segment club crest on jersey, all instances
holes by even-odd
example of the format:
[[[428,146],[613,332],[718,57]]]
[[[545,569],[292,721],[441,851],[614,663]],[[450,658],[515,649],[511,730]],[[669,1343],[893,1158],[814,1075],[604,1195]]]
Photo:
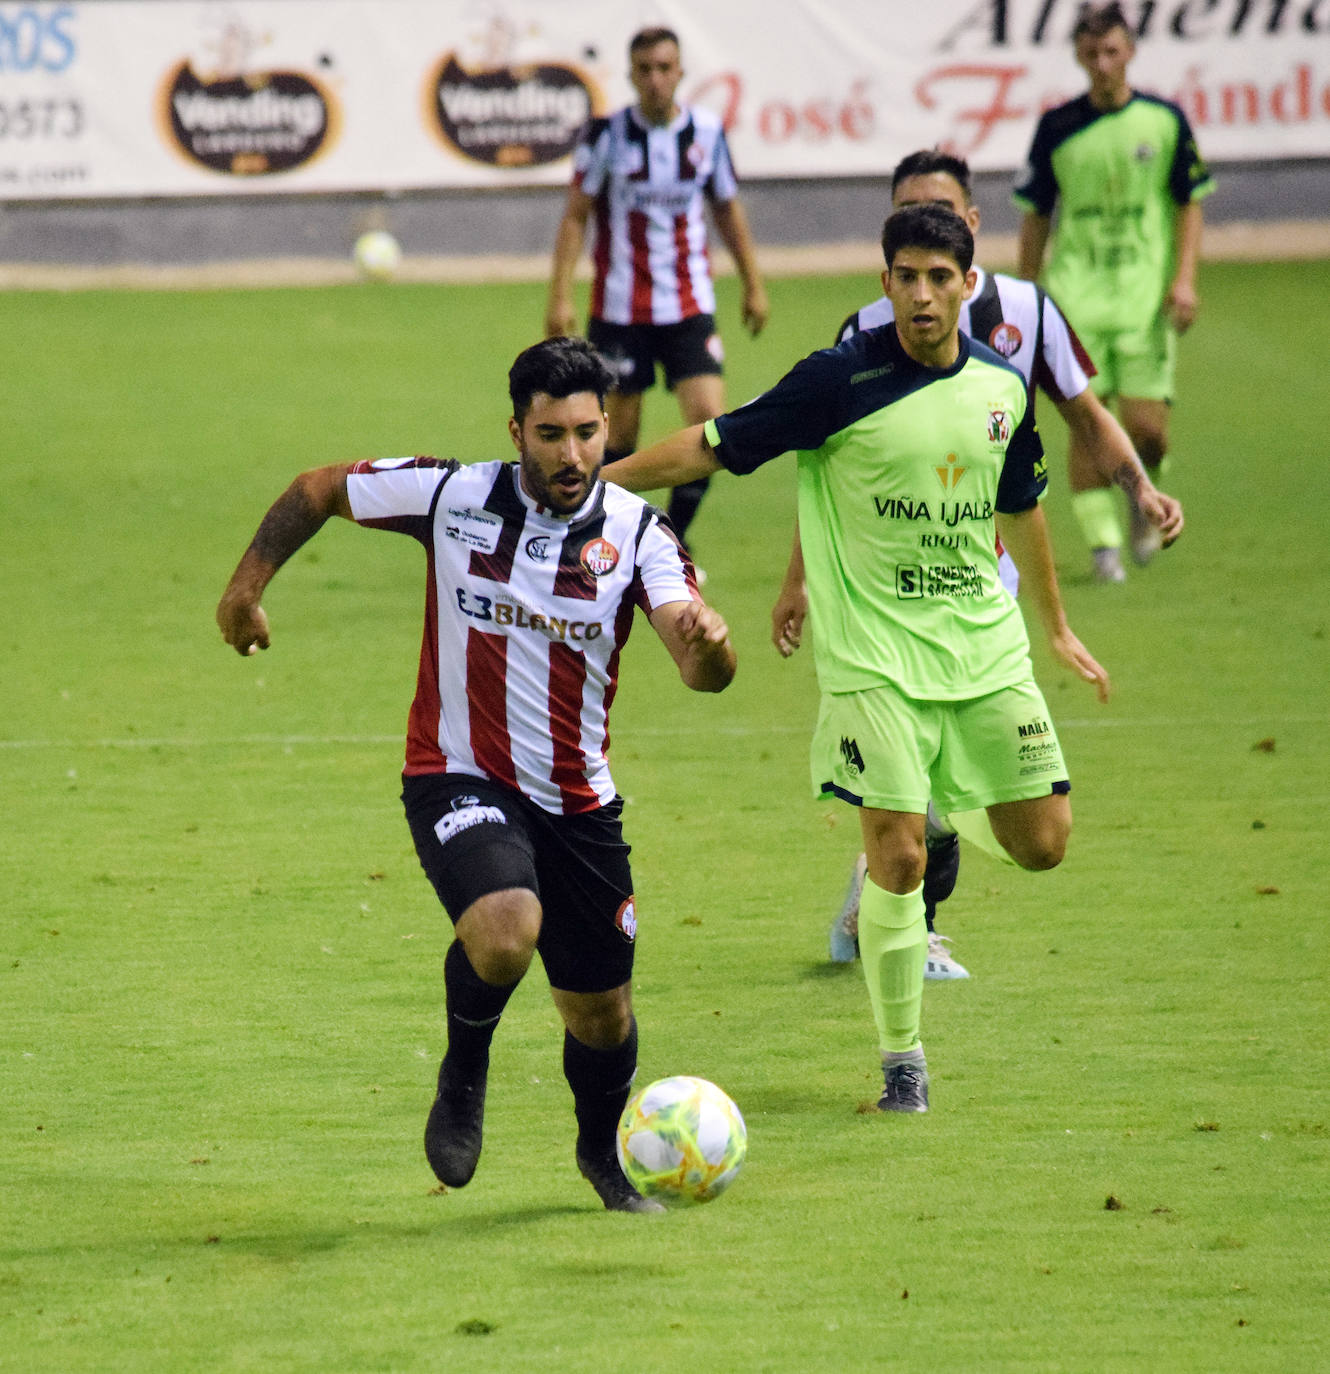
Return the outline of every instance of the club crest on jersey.
[[[548,538],[544,536],[532,536],[526,543],[524,547],[527,555],[534,562],[543,563],[549,559],[550,553]]]
[[[581,566],[594,577],[598,578],[611,572],[617,565],[620,555],[618,549],[605,538],[601,537],[588,542],[581,551],[580,560]]]
[[[615,918],[615,925],[628,941],[634,941],[637,929],[637,921],[635,909],[635,896],[625,901],[619,908]]]
[[[1010,441],[1012,433],[1012,420],[1010,412],[1001,407],[992,409],[988,412],[987,429],[987,438],[992,443],[1006,443]]]
[[[1003,320],[991,331],[988,342],[990,346],[1004,358],[1012,358],[1019,350],[1023,340],[1022,333],[1016,325]]]

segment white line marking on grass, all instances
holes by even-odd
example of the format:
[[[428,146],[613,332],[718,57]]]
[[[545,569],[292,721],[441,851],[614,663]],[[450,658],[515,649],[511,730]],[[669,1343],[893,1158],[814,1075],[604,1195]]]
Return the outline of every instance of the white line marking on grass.
[[[0,740],[0,750],[90,749],[123,750],[165,748],[182,750],[244,746],[317,747],[332,745],[371,746],[403,743],[402,733],[385,734],[335,734],[251,735],[227,737],[157,737],[81,740],[36,739]],[[1314,714],[1235,718],[1164,717],[1148,718],[1075,718],[1054,720],[1059,731],[1078,729],[1184,729],[1188,727],[1279,730],[1294,725],[1330,725],[1330,713]],[[729,737],[806,736],[812,731],[812,722],[805,725],[714,726],[708,733]],[[674,738],[678,730],[661,727],[641,727],[627,731],[621,725],[618,732],[630,738]]]

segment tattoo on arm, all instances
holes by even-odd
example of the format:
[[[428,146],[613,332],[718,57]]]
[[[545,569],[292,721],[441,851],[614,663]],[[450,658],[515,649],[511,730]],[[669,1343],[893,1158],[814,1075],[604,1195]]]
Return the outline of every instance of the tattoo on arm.
[[[296,481],[278,498],[263,519],[250,546],[258,556],[274,567],[279,567],[321,528],[326,518],[316,510],[308,494],[300,483]]]
[[[1143,474],[1139,464],[1123,461],[1114,472],[1112,479],[1116,485],[1129,495],[1133,496],[1140,490]]]

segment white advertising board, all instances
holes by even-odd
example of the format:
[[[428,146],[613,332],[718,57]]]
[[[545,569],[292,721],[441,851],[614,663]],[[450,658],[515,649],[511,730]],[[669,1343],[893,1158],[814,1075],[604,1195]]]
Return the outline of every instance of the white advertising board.
[[[1084,89],[1068,43],[1076,0],[943,0],[921,7],[899,0],[724,0],[719,4],[576,0],[103,0],[92,3],[10,3],[0,0],[0,199],[140,197],[558,184],[569,176],[569,151],[581,122],[631,100],[625,45],[646,24],[667,24],[681,36],[686,73],[681,95],[724,113],[738,171],[747,179],[883,175],[905,151],[934,144],[950,146],[980,171],[1018,168],[1040,110]],[[1330,157],[1330,0],[1140,0],[1135,84],[1181,101],[1210,161]]]

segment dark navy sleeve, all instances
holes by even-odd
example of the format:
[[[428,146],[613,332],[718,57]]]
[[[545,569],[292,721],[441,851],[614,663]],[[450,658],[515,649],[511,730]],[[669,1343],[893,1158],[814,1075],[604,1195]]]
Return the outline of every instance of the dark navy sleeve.
[[[1170,191],[1176,204],[1183,207],[1213,189],[1213,179],[1199,151],[1194,134],[1181,107],[1172,106],[1178,125],[1177,143],[1170,172]]]
[[[813,353],[801,361],[770,390],[714,421],[719,440],[714,450],[716,458],[730,473],[747,474],[787,451],[816,449],[843,426],[848,374],[844,349],[828,349]]]
[[[1052,112],[1047,112],[1039,119],[1025,165],[1013,189],[1013,195],[1018,204],[1042,216],[1050,216],[1057,202],[1059,191],[1052,165],[1052,154],[1058,141],[1058,136],[1050,116]]]
[[[998,486],[996,509],[1005,514],[1018,514],[1035,507],[1047,484],[1046,461],[1036,423],[1033,404],[1027,404],[1026,410],[1009,443]]]

